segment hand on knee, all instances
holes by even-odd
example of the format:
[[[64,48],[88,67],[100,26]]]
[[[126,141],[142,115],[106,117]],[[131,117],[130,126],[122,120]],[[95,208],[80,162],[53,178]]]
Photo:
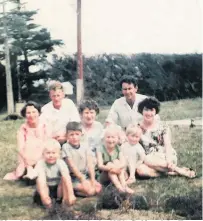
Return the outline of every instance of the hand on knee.
[[[95,190],[96,194],[100,193],[102,190],[102,185],[99,183],[98,182],[95,186]]]
[[[86,194],[89,196],[94,196],[96,193],[96,191],[94,187],[92,187],[90,188],[86,191]]]

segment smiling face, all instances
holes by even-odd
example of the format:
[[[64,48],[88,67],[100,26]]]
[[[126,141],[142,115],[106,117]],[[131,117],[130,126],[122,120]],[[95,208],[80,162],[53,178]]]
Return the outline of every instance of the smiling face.
[[[129,133],[127,136],[128,142],[132,145],[134,145],[138,143],[141,137],[142,132],[141,131],[140,129],[139,131],[137,131],[133,133]]]
[[[44,149],[43,156],[46,163],[51,164],[55,164],[57,160],[60,156],[58,148],[54,147],[55,146],[51,146],[49,147]]]
[[[58,89],[54,90],[51,90],[49,93],[50,99],[52,100],[53,104],[53,106],[57,109],[59,109],[61,107],[63,98],[64,98],[64,93],[62,89]]]
[[[135,87],[134,84],[130,83],[122,83],[122,92],[125,97],[127,101],[131,102],[135,100],[136,92],[137,94],[138,87]]]
[[[34,124],[38,122],[39,117],[39,113],[37,109],[33,106],[27,106],[26,109],[25,116],[27,120],[28,124]]]
[[[156,114],[156,112],[155,108],[150,109],[145,107],[143,109],[143,117],[144,121],[148,122],[152,122],[153,121]]]
[[[119,138],[117,132],[111,131],[107,131],[105,134],[104,139],[105,145],[108,150],[108,148],[111,149],[115,148],[115,147],[117,144],[119,140]]]
[[[81,119],[84,125],[87,126],[91,126],[94,122],[96,118],[96,111],[93,109],[85,108],[83,112],[81,114]]]
[[[80,145],[80,141],[82,134],[82,132],[78,130],[69,130],[67,133],[67,138],[68,144],[69,142],[72,146],[76,146],[76,147]]]

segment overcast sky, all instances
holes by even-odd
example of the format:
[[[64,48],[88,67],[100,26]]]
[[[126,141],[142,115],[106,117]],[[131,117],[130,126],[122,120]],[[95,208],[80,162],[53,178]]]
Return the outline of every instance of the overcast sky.
[[[160,53],[193,53],[202,51],[201,43],[202,31],[202,19],[201,15],[203,7],[202,0],[82,0],[82,41],[83,53],[87,55],[102,53],[137,53],[141,52]],[[63,49],[64,53],[73,53],[77,51],[76,42],[76,23],[76,4],[77,0],[26,0],[27,4],[25,9],[39,9],[39,13],[36,17],[35,21],[48,29],[53,37],[64,41],[65,45]]]

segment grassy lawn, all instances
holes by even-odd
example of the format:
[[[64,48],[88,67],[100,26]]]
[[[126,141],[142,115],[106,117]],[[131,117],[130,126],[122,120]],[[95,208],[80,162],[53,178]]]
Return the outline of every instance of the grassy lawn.
[[[132,186],[138,195],[144,195],[147,199],[150,207],[149,210],[104,210],[98,211],[98,215],[104,219],[162,219],[175,219],[177,220],[193,218],[200,219],[201,208],[202,175],[202,132],[201,127],[196,127],[192,128],[186,127],[171,127],[173,140],[173,145],[178,154],[179,161],[179,165],[190,167],[197,171],[198,177],[192,180],[182,177],[164,177],[155,179],[143,180],[139,180]],[[1,220],[14,219],[18,220],[31,219],[51,219],[48,212],[32,204],[32,195],[35,187],[27,187],[21,182],[9,182],[1,179],[0,182],[0,208]],[[16,121],[5,121],[0,123],[0,153],[1,157],[0,176],[2,177],[8,172],[14,170],[16,163],[16,132],[22,122],[20,119]],[[162,104],[161,117],[165,120],[201,117],[201,99],[196,99],[194,100],[186,100],[170,102],[166,102]],[[99,119],[103,123],[108,110],[102,109]],[[83,202],[84,198],[80,201]]]
[[[189,119],[194,118],[198,118],[198,119],[202,117],[202,98],[196,98],[194,99],[186,99],[174,101],[162,102],[161,105],[160,115],[161,119],[165,121],[165,120],[169,121],[170,120],[179,120],[189,118]],[[110,107],[111,106],[104,106],[106,107],[102,107],[100,113],[99,117],[99,121],[103,123],[109,111]]]

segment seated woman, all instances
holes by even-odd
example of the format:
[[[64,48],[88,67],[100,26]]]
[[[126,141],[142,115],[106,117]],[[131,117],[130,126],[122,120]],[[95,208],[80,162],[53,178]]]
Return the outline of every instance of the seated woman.
[[[138,110],[143,116],[140,126],[143,132],[140,142],[145,150],[146,156],[143,164],[137,168],[137,172],[139,176],[150,177],[156,177],[161,175],[161,173],[165,173],[169,175],[179,175],[191,178],[195,178],[195,172],[190,169],[185,167],[181,167],[177,166],[177,160],[176,151],[172,148],[170,135],[170,131],[169,127],[162,122],[155,120],[155,116],[159,113],[160,107],[160,103],[157,99],[153,98],[147,98],[140,102],[138,106]]]
[[[32,178],[32,176],[33,168],[39,159],[41,159],[43,150],[43,145],[42,145],[45,140],[51,136],[51,134],[48,129],[46,125],[46,124],[40,122],[39,120],[39,116],[41,112],[41,108],[40,105],[32,101],[28,101],[22,109],[21,111],[21,115],[26,118],[26,122],[23,124],[21,126],[17,133],[18,158],[18,165],[15,171],[12,172],[5,175],[4,180],[16,180],[20,179],[23,175],[28,178]]]
[[[103,132],[103,126],[100,122],[96,121],[96,117],[98,113],[99,115],[99,108],[97,103],[93,100],[89,99],[90,100],[84,100],[79,106],[79,112],[81,117],[81,121],[82,125],[83,133],[84,140],[88,142],[90,148],[96,160],[96,151],[97,147],[101,145],[101,140]]]

